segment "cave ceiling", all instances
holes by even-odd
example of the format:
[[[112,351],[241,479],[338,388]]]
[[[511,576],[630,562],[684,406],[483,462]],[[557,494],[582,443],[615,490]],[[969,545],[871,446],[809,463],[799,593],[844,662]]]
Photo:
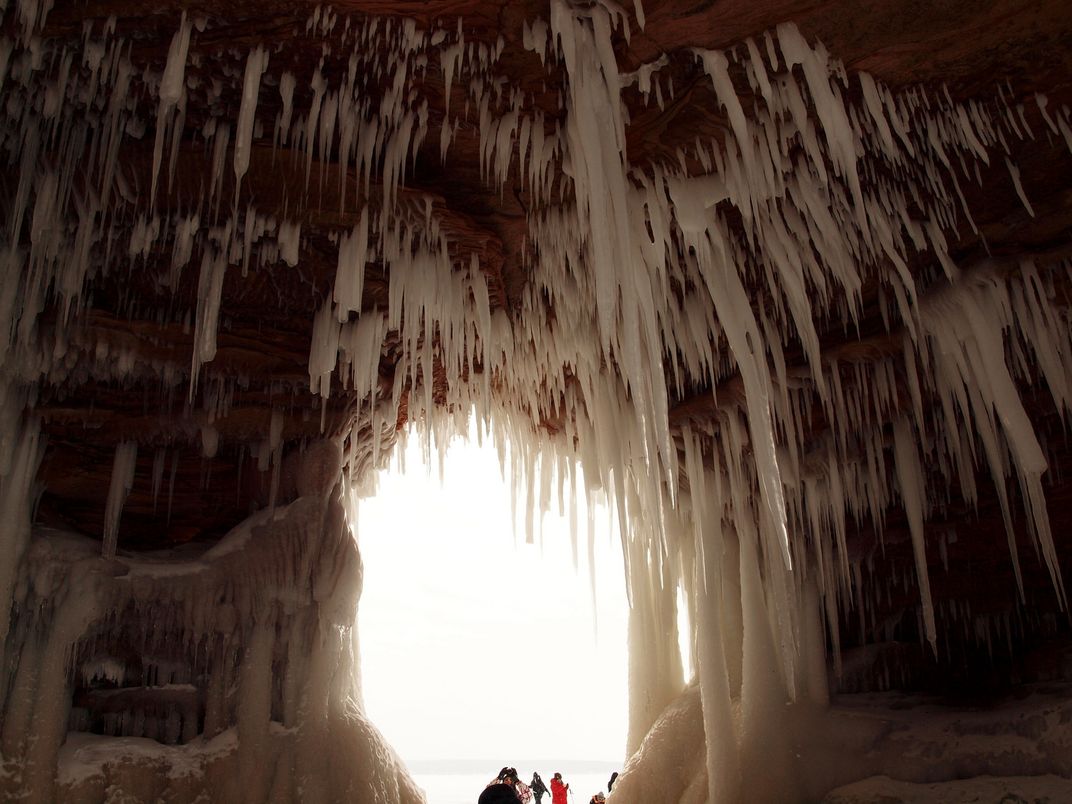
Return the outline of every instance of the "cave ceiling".
[[[514,162],[501,184],[490,173],[471,81],[488,80],[487,103],[502,112],[515,92],[528,116],[538,115],[548,136],[565,127],[568,75],[563,61],[527,45],[535,21],[550,17],[548,3],[524,1],[356,2],[327,5],[280,3],[59,2],[39,29],[48,75],[61,69],[60,54],[110,27],[131,63],[128,129],[118,161],[127,228],[197,212],[202,225],[226,226],[232,211],[255,207],[260,217],[300,222],[300,259],[293,263],[284,253],[230,265],[223,276],[214,354],[198,366],[196,316],[201,290],[196,263],[175,271],[172,242],[149,237],[140,252],[99,242],[75,310],[59,292],[42,298],[36,324],[41,342],[64,341],[62,356],[42,372],[31,399],[48,445],[39,476],[38,522],[100,534],[117,442],[134,439],[139,445],[137,477],[123,510],[119,541],[123,549],[152,549],[217,538],[272,495],[287,498],[288,477],[274,477],[249,449],[275,427],[285,452],[322,435],[350,434],[362,401],[337,384],[329,398],[310,391],[309,361],[314,318],[333,291],[340,236],[358,224],[362,208],[381,215],[386,191],[402,229],[418,231],[434,220],[457,267],[479,262],[492,309],[514,318],[525,302],[534,245],[529,235],[528,212],[571,196],[569,182],[552,180],[540,194]],[[894,2],[774,0],[670,1],[623,6],[623,21],[610,40],[623,75],[657,62],[657,103],[637,79],[622,91],[628,163],[636,168],[667,165],[691,175],[707,172],[692,147],[697,141],[720,143],[733,127],[695,50],[742,51],[782,23],[794,22],[808,43],[821,43],[851,76],[863,70],[894,93],[918,92],[956,104],[1007,104],[1031,131],[960,183],[966,215],[943,227],[950,258],[961,271],[1017,272],[1025,258],[1054,263],[1072,256],[1072,141],[1047,123],[1039,96],[1054,116],[1072,104],[1072,17],[1066,3],[1021,0]],[[340,164],[337,147],[283,140],[273,122],[292,111],[332,100],[315,89],[317,75],[336,87],[349,70],[360,103],[404,103],[424,133],[405,160],[401,180],[385,179],[383,161]],[[1007,608],[1015,598],[1001,512],[989,481],[981,478],[978,506],[952,496],[926,526],[937,548],[929,559],[963,568],[935,574],[935,597]],[[892,506],[882,528],[859,526],[849,536],[852,552],[890,592],[867,616],[879,622],[914,604],[917,593],[897,580],[913,563],[905,515]],[[1049,394],[1026,383],[1019,389],[1051,461],[1045,487],[1059,550],[1066,563],[1072,546],[1063,524],[1072,521],[1072,463],[1064,420]],[[858,318],[816,321],[822,354],[850,368],[901,350],[898,332],[890,333],[874,282],[864,282]],[[256,104],[256,120],[245,176],[213,168],[220,124],[239,119],[247,57],[257,47],[270,56]],[[729,371],[714,388],[694,382],[666,389],[671,429],[712,422],[719,408],[744,403],[741,377]],[[171,108],[156,192],[152,192],[159,84],[181,19],[191,21],[182,108]],[[415,29],[443,34],[411,63],[404,98],[398,100],[392,47]],[[485,75],[448,75],[442,53],[461,31],[467,47],[496,55]],[[393,268],[374,258],[364,267],[363,310],[388,307]],[[402,351],[394,332],[387,332],[378,355],[379,390],[389,394]],[[1056,609],[1045,566],[1024,560],[1025,587],[1044,610]],[[906,264],[922,294],[943,281],[932,253],[921,249]],[[40,87],[8,76],[3,91],[14,127],[16,99]],[[728,65],[746,111],[754,106],[742,60]],[[784,353],[790,376],[808,365],[802,344],[789,342]],[[9,197],[20,187],[20,164],[7,160],[0,178]],[[802,443],[820,440],[831,425],[817,407]],[[25,36],[27,25],[9,8],[3,29],[10,42]],[[356,39],[373,17],[385,20],[368,45]],[[1061,305],[1069,303],[1068,271],[1054,279]],[[432,395],[445,400],[446,372],[438,365]],[[534,425],[554,433],[562,424],[544,411]],[[296,79],[290,104],[279,89],[284,73]],[[1011,162],[1031,203],[1028,212],[1009,172]],[[746,223],[727,209],[725,215],[745,238]],[[757,310],[770,302],[757,286],[751,300]],[[845,92],[859,104],[860,85],[850,81]],[[406,420],[406,385],[399,408],[398,426]],[[900,387],[901,405],[909,405],[909,389]]]

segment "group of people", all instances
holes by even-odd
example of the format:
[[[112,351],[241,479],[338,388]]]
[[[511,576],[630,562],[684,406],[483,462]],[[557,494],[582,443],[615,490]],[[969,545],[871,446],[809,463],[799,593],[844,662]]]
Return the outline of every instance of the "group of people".
[[[479,797],[478,804],[529,804],[533,801],[537,804],[542,804],[543,795],[551,794],[551,804],[568,804],[567,797],[570,792],[570,785],[564,782],[561,773],[555,772],[548,788],[538,773],[534,772],[530,784],[521,782],[515,767],[503,767],[496,778],[489,783]],[[601,791],[591,797],[589,804],[602,804],[607,800]],[[610,792],[618,775],[615,771],[611,776],[606,789]]]

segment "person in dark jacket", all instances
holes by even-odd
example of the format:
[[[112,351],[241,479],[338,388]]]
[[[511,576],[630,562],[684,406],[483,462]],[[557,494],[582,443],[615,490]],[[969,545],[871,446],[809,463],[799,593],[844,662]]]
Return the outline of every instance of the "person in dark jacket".
[[[518,804],[522,800],[516,786],[518,781],[515,768],[504,766],[496,777],[489,783],[480,797],[478,804]],[[507,795],[502,791],[506,791],[510,795]]]
[[[481,794],[478,800],[478,804],[518,804],[518,799],[512,787],[507,784],[494,784],[487,787]]]
[[[549,793],[548,789],[545,785],[542,779],[537,772],[534,772],[532,780],[529,786],[535,798],[536,804],[541,804],[543,796]]]
[[[499,773],[498,776],[489,783],[488,788],[495,787],[506,787],[513,791],[515,797],[515,801],[521,804],[530,804],[532,800],[532,793],[530,789],[527,785],[520,781],[516,768],[504,766]]]

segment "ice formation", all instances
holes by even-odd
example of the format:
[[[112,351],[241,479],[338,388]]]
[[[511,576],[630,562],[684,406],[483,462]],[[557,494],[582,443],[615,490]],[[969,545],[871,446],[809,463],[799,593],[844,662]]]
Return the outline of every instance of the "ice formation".
[[[496,74],[502,46],[466,40],[464,24],[314,12],[298,36],[325,43],[317,65],[294,65],[259,45],[230,55],[238,102],[189,72],[212,21],[178,18],[164,64],[141,63],[113,22],[87,22],[80,43],[42,36],[48,4],[18,3],[19,34],[4,33],[0,146],[13,177],[0,252],[0,471],[2,607],[5,795],[96,801],[105,788],[166,772],[190,800],[223,774],[225,800],[329,799],[350,793],[362,801],[416,801],[419,796],[361,713],[351,631],[361,575],[354,539],[342,517],[342,482],[364,482],[392,446],[395,423],[407,417],[440,437],[466,428],[470,410],[509,443],[529,527],[556,487],[584,480],[617,506],[631,605],[631,723],[627,749],[637,762],[683,743],[699,747],[679,800],[793,800],[809,770],[779,720],[785,712],[814,729],[826,705],[826,650],[840,675],[839,615],[868,608],[865,564],[845,544],[849,527],[880,527],[888,508],[902,506],[911,532],[922,636],[937,654],[948,617],[935,608],[928,575],[926,522],[953,488],[972,503],[977,465],[992,476],[1008,533],[1009,557],[1024,595],[1013,510],[1020,505],[1060,605],[1067,599],[1042,483],[1048,460],[1017,388],[1020,380],[1044,384],[1063,417],[1069,416],[1072,338],[1055,280],[1071,268],[1062,258],[998,257],[958,268],[946,234],[972,216],[960,188],[984,165],[1003,164],[1027,215],[1036,214],[1006,143],[1036,136],[997,88],[992,102],[954,103],[945,92],[913,87],[896,93],[865,72],[852,73],[790,22],[731,51],[692,50],[727,123],[721,137],[679,149],[677,162],[630,162],[623,91],[661,108],[675,90],[662,76],[666,57],[622,75],[611,40],[635,23],[619,6],[551,0],[549,18],[526,21],[523,43],[543,68],[564,70],[560,121],[550,121],[521,87],[504,87]],[[215,421],[229,405],[215,364],[227,283],[251,281],[273,265],[298,272],[326,215],[332,214],[333,285],[317,292],[306,369],[326,433],[329,399],[352,400],[348,428],[284,466],[282,406],[247,446],[259,472],[271,475],[268,505],[203,554],[139,559],[124,553],[121,517],[130,486],[144,473],[170,512],[178,451],[168,476],[167,444],[117,440],[102,537],[31,529],[35,474],[42,455],[34,390],[81,371],[105,383],[139,375],[180,390],[206,460],[221,447]],[[426,138],[449,163],[458,125],[478,125],[480,175],[501,193],[515,174],[526,193],[526,283],[516,310],[494,302],[481,248],[452,238],[437,199],[406,187]],[[195,286],[194,308],[158,313],[190,335],[190,360],[149,359],[111,344],[79,341],[94,282],[103,282],[123,254],[167,289]],[[682,695],[675,606],[683,589],[697,653],[697,685]],[[78,774],[97,747],[70,729],[122,736],[123,760]],[[259,209],[254,174],[276,170],[288,182],[285,209]],[[153,135],[150,181],[123,160],[124,147]],[[1072,147],[1069,113],[1038,98],[1039,116]],[[885,332],[859,333],[866,293],[880,306]],[[321,750],[326,744],[362,757],[347,775]],[[637,800],[641,774],[626,774],[611,800]],[[859,338],[856,351],[823,345],[836,327]],[[370,264],[387,274],[385,299],[365,287]],[[432,126],[429,92],[444,92],[439,133]],[[380,376],[381,349],[398,351],[393,377]],[[276,504],[287,482],[297,485],[293,502]],[[184,171],[201,171],[201,190],[191,190]],[[169,744],[155,753],[135,737]]]

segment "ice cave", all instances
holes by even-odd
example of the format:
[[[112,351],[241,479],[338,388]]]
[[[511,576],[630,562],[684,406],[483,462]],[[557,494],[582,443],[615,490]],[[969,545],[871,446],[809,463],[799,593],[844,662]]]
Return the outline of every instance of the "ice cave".
[[[1072,14],[1063,0],[808,2],[801,0],[363,0],[348,3],[7,0],[0,6],[0,597],[0,799],[27,802],[424,802],[426,797],[364,710],[355,621],[363,582],[360,523],[348,514],[409,424],[441,444],[476,421],[509,445],[517,504],[539,512],[567,488],[608,499],[617,513],[629,610],[628,758],[610,803],[1072,801],[1072,642],[1066,580],[1072,568],[1072,326]],[[696,672],[682,683],[677,602],[685,605]]]

